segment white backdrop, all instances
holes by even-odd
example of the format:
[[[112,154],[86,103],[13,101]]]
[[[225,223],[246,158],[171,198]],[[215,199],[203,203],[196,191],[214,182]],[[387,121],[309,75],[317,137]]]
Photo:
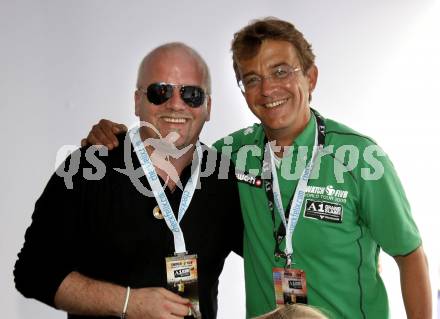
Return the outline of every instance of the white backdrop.
[[[132,97],[138,63],[151,48],[168,41],[183,41],[196,48],[206,59],[211,69],[213,80],[213,107],[211,119],[202,133],[203,141],[210,143],[230,132],[255,122],[234,82],[229,47],[233,33],[254,18],[272,15],[291,21],[299,27],[314,47],[320,74],[312,105],[326,117],[336,119],[376,139],[391,157],[404,184],[413,209],[413,213],[423,237],[431,268],[433,294],[437,291],[438,267],[439,213],[437,181],[440,177],[436,164],[440,154],[437,127],[439,114],[440,68],[439,60],[440,6],[438,1],[430,0],[346,1],[341,0],[232,1],[154,1],[78,0],[14,1],[0,0],[0,104],[1,136],[5,137],[0,158],[1,175],[0,182],[0,317],[12,319],[40,319],[65,318],[64,314],[21,296],[14,288],[12,272],[17,253],[22,246],[24,232],[29,223],[34,204],[54,169],[56,152],[63,144],[78,144],[95,122],[104,117],[130,125],[135,121]],[[242,261],[233,255],[228,261],[221,279],[219,302],[219,318],[244,318],[244,293]],[[404,312],[401,300],[397,268],[392,259],[383,256],[383,274],[388,290],[393,318],[404,318]]]

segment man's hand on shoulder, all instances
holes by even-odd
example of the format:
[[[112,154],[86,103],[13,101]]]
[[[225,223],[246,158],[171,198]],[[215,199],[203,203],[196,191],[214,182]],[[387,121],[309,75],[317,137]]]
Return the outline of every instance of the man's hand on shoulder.
[[[110,150],[111,150],[119,145],[118,140],[115,134],[121,133],[127,131],[127,127],[123,124],[116,123],[106,119],[101,119],[98,123],[93,126],[87,137],[81,140],[81,146],[96,145],[102,145],[106,146]]]

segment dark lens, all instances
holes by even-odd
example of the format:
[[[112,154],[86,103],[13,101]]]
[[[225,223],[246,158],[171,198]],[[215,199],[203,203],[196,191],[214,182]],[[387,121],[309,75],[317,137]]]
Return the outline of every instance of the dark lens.
[[[156,105],[160,105],[164,103],[172,96],[172,92],[173,88],[171,85],[167,84],[158,83],[154,83],[147,87],[147,97],[150,102]]]
[[[192,107],[198,107],[202,105],[204,101],[205,97],[205,94],[202,88],[195,86],[182,86],[181,90],[180,91],[182,100],[189,106]]]

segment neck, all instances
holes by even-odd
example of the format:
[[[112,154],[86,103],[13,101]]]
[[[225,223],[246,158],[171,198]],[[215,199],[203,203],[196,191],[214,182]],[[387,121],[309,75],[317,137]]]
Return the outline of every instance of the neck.
[[[268,141],[275,141],[277,146],[282,147],[278,150],[274,151],[274,152],[278,157],[282,157],[284,152],[284,147],[290,147],[298,136],[303,132],[307,125],[310,119],[311,112],[309,108],[306,113],[297,119],[296,124],[286,128],[278,129],[273,130],[267,127],[263,126]]]
[[[152,139],[148,140],[141,132],[141,139],[148,142],[146,149],[152,162],[158,176],[159,176],[165,181],[167,181],[167,187],[172,191],[174,191],[177,182],[180,182],[180,176],[184,168],[192,162],[195,150],[195,145],[191,145],[181,149],[177,149],[172,143],[168,143],[162,139]]]
[[[165,181],[167,181],[167,186],[171,191],[175,190],[177,183],[181,183],[180,177],[184,169],[192,162],[194,154],[195,147],[193,146],[178,158],[174,158],[165,153],[166,154],[162,153],[159,149],[147,148],[151,160],[155,168],[157,175],[161,177]],[[185,186],[180,184],[181,188]]]

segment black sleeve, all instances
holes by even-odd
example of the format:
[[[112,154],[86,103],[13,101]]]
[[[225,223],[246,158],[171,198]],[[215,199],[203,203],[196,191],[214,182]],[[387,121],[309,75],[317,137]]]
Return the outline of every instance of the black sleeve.
[[[14,270],[15,286],[25,297],[34,298],[54,308],[54,296],[60,284],[69,273],[75,270],[75,242],[77,218],[75,214],[77,201],[75,199],[80,192],[81,179],[77,177],[81,175],[81,168],[73,178],[72,188],[70,189],[63,178],[54,173],[48,183],[41,196],[36,202],[31,224],[25,234],[25,242],[18,256]],[[70,157],[66,161],[66,165],[71,164]]]
[[[228,200],[230,207],[229,211],[230,211],[232,215],[230,228],[231,230],[230,241],[231,239],[231,249],[237,254],[243,258],[243,244],[244,226],[240,203],[239,193],[237,181],[235,174],[235,167],[231,160],[230,164],[230,168],[228,179],[230,186],[231,191]]]

